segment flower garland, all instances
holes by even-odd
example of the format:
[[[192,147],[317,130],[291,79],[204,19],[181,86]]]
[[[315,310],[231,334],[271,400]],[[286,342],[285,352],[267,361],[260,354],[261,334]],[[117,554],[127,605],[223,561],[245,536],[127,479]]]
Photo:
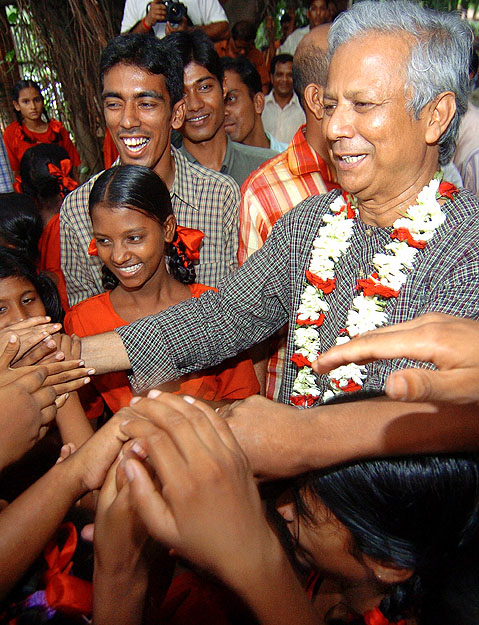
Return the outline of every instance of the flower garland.
[[[454,185],[442,181],[442,172],[420,191],[414,206],[410,206],[406,214],[394,222],[391,237],[392,241],[385,246],[388,253],[376,253],[373,258],[374,271],[365,279],[358,279],[356,289],[360,293],[353,298],[352,305],[347,314],[345,327],[336,341],[337,345],[343,344],[357,335],[387,324],[389,320],[385,310],[390,298],[397,298],[413,265],[417,251],[424,248],[434,235],[436,230],[446,219],[438,200],[453,197],[458,191]],[[349,247],[358,210],[357,199],[343,191],[330,205],[330,213],[325,214],[317,237],[314,241],[309,268],[305,273],[307,284],[302,294],[297,316],[294,337],[296,350],[291,359],[299,367],[290,400],[295,406],[310,407],[322,394],[311,366],[320,351],[320,328],[330,307],[326,298],[336,287],[335,265]],[[323,401],[341,393],[361,390],[367,375],[367,367],[351,363],[337,368],[329,372],[329,389],[322,396]]]

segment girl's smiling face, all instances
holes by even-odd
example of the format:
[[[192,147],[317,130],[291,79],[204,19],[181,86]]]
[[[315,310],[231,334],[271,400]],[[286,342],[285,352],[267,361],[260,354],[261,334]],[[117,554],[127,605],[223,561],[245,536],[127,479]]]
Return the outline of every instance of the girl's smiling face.
[[[106,267],[116,276],[124,289],[131,290],[138,290],[155,277],[160,277],[166,270],[164,247],[166,242],[171,242],[174,235],[176,224],[173,214],[169,216],[163,225],[143,212],[129,207],[113,207],[100,203],[95,206],[92,211],[92,218],[94,235],[96,240],[99,257]]]
[[[46,316],[45,308],[43,303],[35,288],[30,281],[22,277],[16,276],[12,276],[0,280],[0,330],[22,320],[37,316]]]

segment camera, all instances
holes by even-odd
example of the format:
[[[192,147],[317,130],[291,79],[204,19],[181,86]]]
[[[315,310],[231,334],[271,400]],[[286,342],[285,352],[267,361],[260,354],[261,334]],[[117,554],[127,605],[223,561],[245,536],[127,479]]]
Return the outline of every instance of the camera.
[[[161,3],[165,5],[166,9],[166,16],[165,21],[174,24],[180,24],[183,19],[187,17],[187,7],[183,3],[176,0],[162,0]],[[149,6],[148,4],[147,11],[148,11]]]

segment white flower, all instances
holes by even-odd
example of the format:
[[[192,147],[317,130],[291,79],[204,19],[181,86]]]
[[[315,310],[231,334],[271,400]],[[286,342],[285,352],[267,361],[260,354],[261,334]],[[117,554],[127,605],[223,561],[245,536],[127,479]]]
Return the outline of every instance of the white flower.
[[[351,380],[357,384],[363,386],[363,381],[367,376],[367,368],[363,365],[358,365],[354,363],[349,363],[351,364],[341,366],[329,372],[328,377],[332,380],[334,379],[339,381],[339,387],[345,387],[348,383]]]
[[[309,367],[304,367],[299,370],[293,385],[293,392],[302,395],[312,395],[317,398],[320,394],[320,391],[316,384],[316,376]]]
[[[301,299],[301,304],[298,310],[298,315],[301,320],[314,319],[318,318],[319,314],[329,311],[329,305],[323,298],[322,292],[311,285],[308,285],[303,292]]]

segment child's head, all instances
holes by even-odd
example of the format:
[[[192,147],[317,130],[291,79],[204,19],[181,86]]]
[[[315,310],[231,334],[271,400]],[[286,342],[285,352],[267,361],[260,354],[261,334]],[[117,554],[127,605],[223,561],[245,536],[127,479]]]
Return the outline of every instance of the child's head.
[[[0,245],[6,247],[16,249],[28,258],[32,265],[36,265],[39,257],[39,252],[38,245],[43,229],[43,223],[31,197],[23,194],[16,193],[0,194]]]
[[[61,145],[41,143],[26,150],[21,160],[20,171],[22,191],[34,199],[39,209],[48,208],[59,209],[63,199],[68,192],[78,185],[71,177],[72,164],[66,151]]]
[[[479,496],[479,464],[476,458],[459,456],[451,457],[423,456],[360,462],[333,470],[312,473],[296,481],[291,500],[279,504],[278,511],[290,522],[291,531],[297,539],[299,556],[325,576],[357,584],[369,582],[377,587],[379,596],[385,595],[379,608],[390,621],[422,611],[422,623],[435,622],[428,615],[447,610],[448,576],[455,564],[469,552],[476,553],[472,546],[477,543]]]
[[[166,186],[158,175],[148,168],[134,165],[124,165],[107,170],[97,178],[91,191],[89,201],[89,209],[99,256],[104,264],[103,273],[103,284],[106,289],[112,289],[120,283],[133,288],[141,287],[159,268],[167,255],[170,273],[178,280],[186,284],[194,282],[195,274],[193,264],[187,259],[176,231],[176,221],[172,210],[170,194]]]
[[[25,319],[37,316],[49,315],[54,322],[61,321],[63,314],[57,290],[51,279],[43,274],[37,274],[34,268],[24,256],[16,250],[0,247],[0,329],[4,328]]]
[[[29,80],[19,80],[13,87],[11,91],[11,96],[13,101],[16,117],[20,124],[24,119],[32,121],[36,121],[40,120],[43,114],[48,119],[44,106],[44,102],[40,87],[35,81]]]

